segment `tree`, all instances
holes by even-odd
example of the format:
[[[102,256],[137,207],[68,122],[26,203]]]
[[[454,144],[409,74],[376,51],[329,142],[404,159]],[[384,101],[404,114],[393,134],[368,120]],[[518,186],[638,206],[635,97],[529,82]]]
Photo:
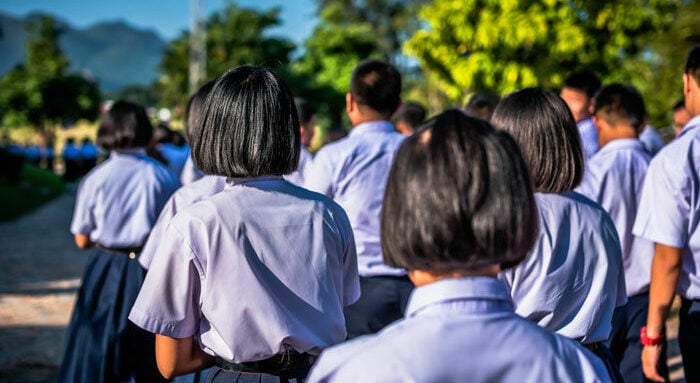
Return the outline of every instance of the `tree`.
[[[668,29],[672,23],[674,13],[682,4],[683,0],[624,0],[613,2],[601,0],[550,0],[530,1],[508,0],[497,1],[483,0],[437,0],[422,8],[420,15],[429,27],[416,32],[405,46],[406,51],[418,58],[423,68],[441,87],[453,101],[460,102],[472,92],[485,91],[502,94],[524,87],[537,85],[549,88],[558,88],[567,74],[578,69],[593,70],[605,79],[630,80],[630,73],[649,71],[652,64],[648,40],[657,32]]]
[[[262,12],[239,7],[232,3],[228,3],[224,9],[211,15],[206,23],[206,55],[207,59],[206,74],[208,79],[216,78],[227,70],[238,65],[248,64],[278,68],[288,64],[295,45],[287,39],[266,36],[267,30],[280,24],[279,7]],[[162,74],[157,85],[162,95],[162,103],[169,106],[185,104],[188,98],[188,84],[189,32],[184,32],[166,48],[160,68]]]
[[[81,76],[65,74],[69,64],[58,45],[58,39],[62,31],[50,16],[40,16],[37,22],[27,25],[30,36],[27,42],[26,62],[6,74],[0,81],[0,111],[3,117],[2,126],[14,127],[28,124],[35,128],[51,142],[53,138],[53,130],[56,123],[69,120],[74,121],[82,118],[93,120],[98,116],[100,93],[95,83]]]

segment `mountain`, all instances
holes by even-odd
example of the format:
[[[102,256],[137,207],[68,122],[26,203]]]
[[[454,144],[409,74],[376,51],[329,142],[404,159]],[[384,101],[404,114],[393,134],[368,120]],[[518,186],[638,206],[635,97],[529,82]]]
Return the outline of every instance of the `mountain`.
[[[84,29],[76,29],[57,18],[58,23],[65,29],[59,40],[59,44],[70,63],[70,72],[87,73],[95,79],[103,92],[115,91],[129,85],[148,85],[157,78],[157,67],[167,43],[153,31],[138,29],[122,21],[103,22]],[[37,14],[31,14],[22,19],[0,13],[0,58],[0,76],[24,61],[25,55],[25,43],[28,35],[24,28],[25,23],[36,18]]]

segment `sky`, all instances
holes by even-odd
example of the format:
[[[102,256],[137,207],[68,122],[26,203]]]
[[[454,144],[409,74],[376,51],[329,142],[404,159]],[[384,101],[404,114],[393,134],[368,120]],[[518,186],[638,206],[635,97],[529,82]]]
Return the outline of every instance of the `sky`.
[[[83,29],[100,22],[122,20],[140,29],[152,29],[167,41],[177,37],[181,32],[189,28],[189,0],[27,0],[0,0],[0,12],[16,16],[22,16],[35,11],[46,12],[57,16],[76,28]],[[315,23],[315,0],[237,0],[233,2],[242,7],[264,10],[277,6],[281,7],[282,26],[270,30],[270,34],[284,36],[299,44],[312,34]],[[203,0],[207,15],[222,9],[228,0]]]

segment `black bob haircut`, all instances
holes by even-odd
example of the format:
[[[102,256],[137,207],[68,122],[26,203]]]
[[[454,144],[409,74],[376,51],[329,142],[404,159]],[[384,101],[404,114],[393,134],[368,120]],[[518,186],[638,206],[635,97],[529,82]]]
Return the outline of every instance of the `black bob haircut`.
[[[594,108],[594,115],[605,120],[609,124],[613,125],[620,123],[631,126],[638,132],[643,128],[646,120],[647,114],[642,95],[636,88],[631,85],[619,83],[614,83],[605,86],[599,90],[595,97]]]
[[[388,118],[396,111],[400,104],[401,84],[401,76],[397,69],[390,64],[383,61],[371,59],[361,61],[354,69],[351,78],[350,91],[356,103],[366,106],[384,115]]]
[[[488,122],[467,116],[458,109],[443,112],[427,121],[416,133],[405,140],[398,150],[389,175],[381,212],[381,243],[385,264],[410,270],[424,270],[441,273],[457,270],[468,270],[498,264],[505,268],[514,266],[524,259],[534,242],[538,232],[538,214],[526,165],[515,142],[507,133],[495,130]]]
[[[497,107],[492,118],[493,125],[510,133],[519,144],[531,175],[534,188],[539,192],[560,193],[574,189],[581,181],[584,171],[584,160],[578,127],[566,103],[558,95],[540,88],[526,88],[510,94],[503,98]]]
[[[97,133],[97,144],[106,150],[115,150],[147,147],[150,143],[153,133],[153,127],[143,107],[135,103],[123,100],[119,100],[114,103],[109,110],[103,114]]]
[[[215,81],[209,81],[199,88],[190,98],[187,105],[184,116],[185,126],[185,137],[187,142],[191,142],[193,135],[200,133],[196,130],[198,126],[197,121],[201,116],[206,98],[214,85]]]
[[[582,71],[573,73],[568,77],[566,79],[563,84],[563,87],[574,89],[585,93],[588,98],[593,98],[601,86],[601,82],[599,78],[593,73],[589,71]]]
[[[316,109],[314,107],[307,99],[299,97],[295,97],[294,100],[300,124],[306,124],[310,122],[312,118],[316,113]]]
[[[688,74],[693,77],[698,85],[700,85],[700,45],[696,45],[690,50],[686,58],[684,69],[684,73]]]
[[[293,97],[286,84],[269,69],[250,66],[241,66],[230,70],[217,79],[205,102],[203,113],[196,123],[199,133],[192,136],[192,156],[195,166],[205,173],[230,177],[252,177],[268,175],[281,175],[290,173],[297,169],[300,150],[300,136],[298,119]]]

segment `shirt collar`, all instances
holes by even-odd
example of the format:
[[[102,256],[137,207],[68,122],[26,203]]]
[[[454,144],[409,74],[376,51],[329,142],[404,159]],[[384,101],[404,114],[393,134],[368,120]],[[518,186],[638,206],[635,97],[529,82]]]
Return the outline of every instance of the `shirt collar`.
[[[506,288],[503,282],[495,278],[487,277],[466,277],[462,278],[450,278],[444,279],[416,288],[411,295],[406,310],[406,317],[412,317],[420,314],[421,311],[430,306],[445,303],[457,301],[501,301],[505,303],[509,303],[512,309],[512,301]]]
[[[146,157],[146,152],[144,148],[132,148],[130,149],[124,149],[114,150],[111,154],[117,156],[117,157],[122,156],[129,156],[142,157]]]
[[[700,128],[700,115],[694,117],[686,124],[678,135],[677,138],[682,136],[684,135],[688,132],[697,128]]]
[[[267,175],[269,176],[247,177],[230,177],[226,179],[226,189],[238,185],[247,185],[256,184],[260,182],[271,181],[283,181],[283,176]]]
[[[361,123],[352,128],[348,135],[350,136],[368,133],[385,132],[394,132],[395,130],[393,125],[391,122],[383,120],[379,120],[377,121],[370,121]]]
[[[598,153],[602,153],[614,151],[619,150],[625,150],[630,149],[642,151],[645,151],[643,144],[638,139],[634,138],[625,138],[621,139],[617,139],[610,141],[604,146],[600,149]]]

